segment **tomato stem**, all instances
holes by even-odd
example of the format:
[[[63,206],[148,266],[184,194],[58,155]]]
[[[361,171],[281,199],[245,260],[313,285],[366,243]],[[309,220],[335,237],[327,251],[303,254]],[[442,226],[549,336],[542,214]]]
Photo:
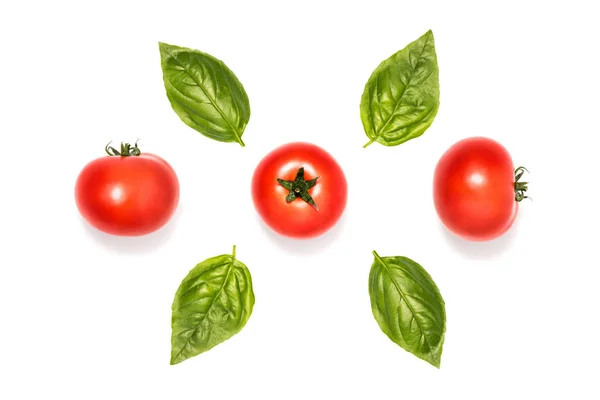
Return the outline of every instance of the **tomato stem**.
[[[118,156],[122,157],[133,156],[138,156],[142,154],[137,144],[139,140],[138,138],[133,146],[128,143],[121,142],[120,151],[111,146],[112,141],[107,144],[105,148],[105,152],[110,156]]]
[[[319,177],[306,181],[304,178],[304,167],[300,167],[297,172],[295,179],[292,181],[284,180],[277,177],[277,181],[281,186],[290,191],[286,197],[286,202],[290,203],[298,198],[300,198],[318,210],[318,208],[314,200],[307,191],[315,186]]]
[[[524,173],[525,172],[529,172],[525,167],[521,166],[517,168],[516,167],[515,172],[515,180],[514,184],[515,194],[515,201],[520,202],[526,198],[532,199],[524,194],[528,189],[528,182],[519,182]]]

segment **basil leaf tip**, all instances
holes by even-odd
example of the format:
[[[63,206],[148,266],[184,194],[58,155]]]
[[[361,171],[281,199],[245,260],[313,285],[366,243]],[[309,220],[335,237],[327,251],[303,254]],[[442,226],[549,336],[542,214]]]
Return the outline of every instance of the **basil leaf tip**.
[[[445,303],[435,282],[423,267],[409,258],[400,256],[388,257],[381,257],[373,250],[374,261],[371,267],[369,278],[369,293],[373,315],[381,330],[395,343],[412,354],[436,367],[440,368],[446,325]]]
[[[159,42],[163,80],[167,97],[174,111],[185,124],[209,138],[223,142],[236,142],[245,147],[242,136],[250,117],[250,106],[247,94],[243,86],[236,76],[223,62],[208,54],[200,51]]]
[[[363,146],[366,147],[375,142],[388,146],[395,146],[420,136],[429,128],[438,112],[440,91],[439,86],[439,73],[433,33],[430,29],[425,34],[385,60],[374,70],[365,86],[360,105],[360,115],[364,130],[370,141]]]

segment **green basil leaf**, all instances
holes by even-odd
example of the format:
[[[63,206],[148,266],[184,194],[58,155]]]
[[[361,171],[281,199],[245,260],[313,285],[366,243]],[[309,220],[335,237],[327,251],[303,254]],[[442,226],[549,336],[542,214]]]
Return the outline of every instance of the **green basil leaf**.
[[[215,140],[225,142],[236,142],[243,146],[242,135],[250,117],[250,109],[249,100],[244,88],[232,71],[221,61],[208,54],[192,49],[159,43],[164,84],[166,89],[166,93],[173,109],[184,123],[206,136]]]
[[[433,34],[430,30],[422,36],[384,61],[374,70],[365,87],[361,100],[360,109],[361,119],[365,132],[370,140],[364,147],[366,147],[375,141],[387,146],[395,146],[422,135],[432,123],[437,113],[439,106],[439,74]]]
[[[446,323],[445,303],[435,283],[422,266],[408,258],[399,256],[391,257],[381,257],[373,250],[375,258],[371,268],[369,279],[369,289],[372,311],[382,331],[394,342],[407,351],[439,368],[441,359]]]
[[[202,353],[225,341],[242,330],[251,315],[255,300],[250,272],[246,266],[235,258],[235,245],[232,255],[222,255],[210,258],[196,265],[183,280],[176,293],[172,309],[171,365],[176,364]]]

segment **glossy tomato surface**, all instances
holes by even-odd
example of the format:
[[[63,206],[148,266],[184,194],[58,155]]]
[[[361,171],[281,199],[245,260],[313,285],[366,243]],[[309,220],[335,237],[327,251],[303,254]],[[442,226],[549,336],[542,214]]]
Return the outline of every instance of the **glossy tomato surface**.
[[[441,157],[435,169],[433,193],[435,208],[442,222],[450,231],[463,238],[474,241],[487,241],[498,237],[507,231],[514,222],[519,205],[515,199],[515,175],[513,163],[509,152],[500,144],[492,139],[481,137],[473,137],[459,141],[448,149]]]
[[[76,204],[81,214],[92,226],[106,233],[122,236],[140,236],[156,231],[168,222],[176,210],[179,199],[179,185],[175,170],[163,159],[153,154],[143,153],[138,156],[108,156],[96,159],[85,166],[78,176],[75,187]]]
[[[347,203],[347,181],[341,168],[333,157],[325,150],[313,144],[300,142],[295,142],[278,147],[262,159],[256,168],[252,180],[252,196],[255,207],[262,220],[274,231],[284,236],[296,238],[311,238],[323,234],[335,225],[342,215]]]

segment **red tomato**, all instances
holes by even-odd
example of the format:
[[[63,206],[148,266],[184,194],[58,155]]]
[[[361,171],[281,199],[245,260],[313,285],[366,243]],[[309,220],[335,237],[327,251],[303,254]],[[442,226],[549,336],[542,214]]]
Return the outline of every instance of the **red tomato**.
[[[527,197],[523,195],[527,188],[525,182],[518,182],[525,168],[520,167],[515,171],[510,154],[501,144],[488,138],[480,137],[472,137],[460,141],[449,148],[439,161],[435,169],[433,195],[436,210],[443,224],[453,233],[466,239],[474,241],[486,241],[499,237],[511,227],[516,217],[519,201]]]
[[[278,147],[262,159],[255,170],[252,181],[252,196],[255,207],[263,221],[276,232],[282,235],[295,238],[311,238],[323,234],[336,224],[345,209],[347,198],[347,182],[342,169],[330,154],[318,146],[308,143],[295,142]]]
[[[164,159],[152,154],[140,153],[138,148],[125,143],[121,157],[115,149],[111,155],[93,160],[84,167],[77,179],[75,189],[76,204],[81,214],[92,226],[106,233],[122,236],[141,236],[157,230],[166,224],[172,216],[178,204],[179,196],[179,186],[178,179],[173,169]]]

